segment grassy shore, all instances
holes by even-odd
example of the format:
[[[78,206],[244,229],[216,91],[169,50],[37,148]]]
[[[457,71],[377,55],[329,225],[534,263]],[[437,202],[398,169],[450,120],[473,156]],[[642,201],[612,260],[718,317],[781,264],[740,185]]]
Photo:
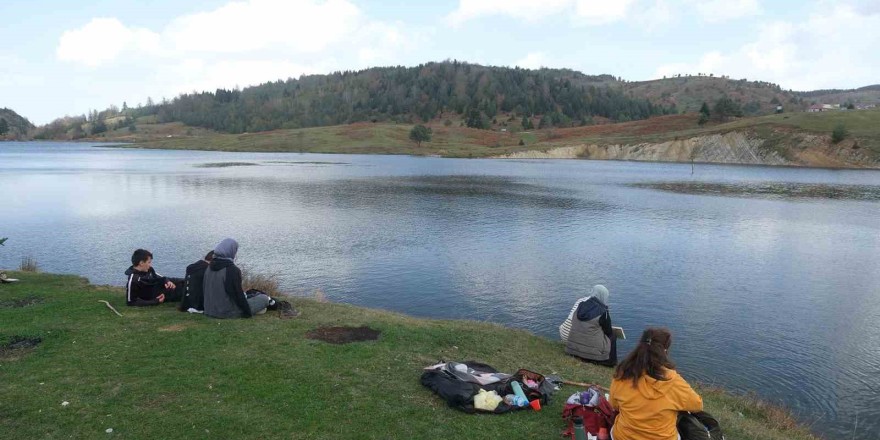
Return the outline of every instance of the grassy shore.
[[[609,384],[611,370],[582,363],[564,354],[561,344],[521,331],[481,322],[416,319],[399,314],[307,299],[293,299],[302,317],[283,321],[270,313],[245,320],[218,320],[177,312],[173,305],[142,309],[126,308],[120,289],[90,285],[82,277],[10,272],[20,283],[0,286],[0,348],[16,336],[42,339],[35,348],[0,349],[0,438],[165,438],[417,439],[422,438],[557,439],[563,426],[560,415],[564,399],[576,389],[566,386],[542,412],[527,411],[501,416],[467,415],[451,409],[418,382],[422,367],[442,360],[480,360],[509,373],[524,367],[547,374],[555,372],[569,379]],[[729,439],[815,439],[779,410],[755,404],[755,400],[701,388],[707,410],[718,417]],[[377,341],[335,345],[304,338],[308,330],[327,325],[366,325],[383,332]],[[116,316],[98,300],[107,300],[125,315]]]
[[[880,110],[793,113],[744,118],[721,124],[698,125],[696,114],[673,115],[623,123],[524,131],[517,131],[514,125],[509,131],[472,129],[456,125],[446,126],[437,120],[429,124],[434,132],[432,140],[419,147],[407,138],[412,124],[368,123],[239,134],[198,133],[189,135],[182,125],[166,124],[170,134],[159,138],[135,139],[131,147],[144,148],[268,152],[300,152],[323,153],[435,155],[447,157],[486,157],[499,156],[521,151],[537,150],[544,151],[559,147],[577,145],[631,145],[662,142],[699,136],[739,131],[750,133],[784,149],[798,148],[799,141],[795,134],[810,134],[829,137],[836,126],[842,124],[867,155],[880,158]],[[124,137],[112,137],[107,139],[129,140]]]

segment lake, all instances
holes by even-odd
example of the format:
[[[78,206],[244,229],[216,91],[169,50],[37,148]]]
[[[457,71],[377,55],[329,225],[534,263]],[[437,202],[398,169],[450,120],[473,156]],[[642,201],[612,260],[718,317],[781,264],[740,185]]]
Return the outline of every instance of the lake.
[[[95,283],[121,285],[133,248],[152,249],[159,272],[173,277],[227,236],[240,241],[239,262],[254,271],[277,274],[284,289],[305,296],[320,288],[330,300],[397,311],[417,316],[487,320],[558,339],[557,328],[574,302],[596,283],[609,287],[614,324],[624,326],[630,339],[620,344],[621,357],[630,351],[645,325],[664,325],[674,332],[672,355],[685,378],[722,386],[735,392],[754,391],[769,401],[783,404],[820,434],[872,439],[880,427],[880,172],[869,171],[567,160],[477,160],[384,156],[240,153],[117,149],[78,143],[0,143],[0,234],[10,239],[0,250],[0,267],[15,268],[25,255],[36,259],[42,271],[81,274]]]

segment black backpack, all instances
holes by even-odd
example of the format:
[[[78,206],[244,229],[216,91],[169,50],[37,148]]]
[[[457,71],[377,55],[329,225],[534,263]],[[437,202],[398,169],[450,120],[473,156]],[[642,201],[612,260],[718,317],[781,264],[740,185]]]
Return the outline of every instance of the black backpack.
[[[677,427],[681,440],[724,440],[724,436],[717,420],[711,414],[704,412],[697,412],[693,413],[685,412],[679,412],[677,423]]]
[[[191,308],[201,311],[204,311],[204,294],[203,279],[205,272],[210,265],[206,262],[201,260],[190,265],[186,269],[186,273],[184,281],[185,286],[184,295],[177,308],[181,311],[186,311]]]

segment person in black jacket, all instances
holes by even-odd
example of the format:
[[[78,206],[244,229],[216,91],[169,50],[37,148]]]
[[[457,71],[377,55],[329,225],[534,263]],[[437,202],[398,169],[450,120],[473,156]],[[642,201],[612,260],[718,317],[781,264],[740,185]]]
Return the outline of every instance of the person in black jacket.
[[[204,275],[204,313],[208,316],[218,318],[243,318],[251,317],[256,314],[264,313],[269,308],[277,308],[277,302],[264,293],[259,293],[248,296],[243,289],[241,270],[234,263],[238,248],[238,244],[234,239],[226,238],[214,248],[214,257]]]
[[[204,291],[203,284],[204,274],[213,259],[214,251],[212,250],[206,254],[204,258],[186,267],[184,282],[184,295],[179,306],[179,311],[189,311],[195,313],[203,312],[204,308]]]
[[[126,305],[131,306],[151,306],[160,304],[164,302],[179,302],[182,296],[183,284],[182,279],[165,277],[158,274],[152,266],[153,256],[149,251],[142,249],[136,249],[131,258],[132,266],[124,272],[128,277],[126,285]]]

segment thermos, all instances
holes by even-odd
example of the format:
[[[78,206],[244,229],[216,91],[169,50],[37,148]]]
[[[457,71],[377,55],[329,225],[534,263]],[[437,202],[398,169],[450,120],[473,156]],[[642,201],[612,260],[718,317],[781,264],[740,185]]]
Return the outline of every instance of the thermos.
[[[583,424],[583,420],[581,416],[576,416],[572,418],[573,424],[574,440],[587,440],[587,435]]]

